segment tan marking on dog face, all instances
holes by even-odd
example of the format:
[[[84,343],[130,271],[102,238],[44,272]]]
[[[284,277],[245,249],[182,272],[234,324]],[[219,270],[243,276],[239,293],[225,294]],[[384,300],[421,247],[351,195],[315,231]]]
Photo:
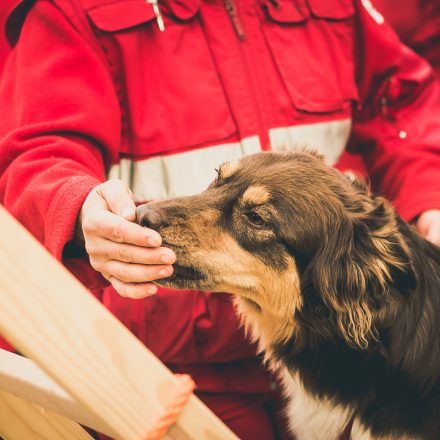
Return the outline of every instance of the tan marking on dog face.
[[[207,228],[213,227],[213,226],[217,221],[219,219],[220,213],[218,210],[214,209],[206,209],[197,217],[191,219],[190,222],[194,228],[202,227]]]
[[[288,262],[286,269],[282,271],[271,268],[251,253],[243,249],[232,236],[224,231],[217,229],[217,231],[212,230],[212,239],[201,241],[198,248],[185,255],[180,254],[180,263],[194,266],[201,272],[207,275],[208,281],[207,287],[214,291],[234,293],[240,297],[237,301],[238,309],[245,326],[254,340],[259,340],[262,349],[266,349],[274,343],[288,340],[295,330],[295,313],[302,305],[299,276],[294,260],[291,256],[287,256]]]
[[[268,202],[270,198],[270,194],[267,188],[260,186],[249,186],[242,196],[242,202],[257,205],[261,205]]]
[[[236,160],[237,161],[226,162],[222,164],[219,170],[219,178],[222,179],[226,179],[226,178],[230,177],[237,172],[240,167],[240,161]]]

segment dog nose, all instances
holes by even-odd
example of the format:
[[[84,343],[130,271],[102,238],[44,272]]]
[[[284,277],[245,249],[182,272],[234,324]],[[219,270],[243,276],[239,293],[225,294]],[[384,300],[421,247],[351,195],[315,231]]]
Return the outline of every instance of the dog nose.
[[[137,223],[142,226],[147,227],[151,229],[158,230],[162,228],[165,224],[165,220],[159,211],[146,205],[142,205],[137,208],[136,216],[137,218]]]

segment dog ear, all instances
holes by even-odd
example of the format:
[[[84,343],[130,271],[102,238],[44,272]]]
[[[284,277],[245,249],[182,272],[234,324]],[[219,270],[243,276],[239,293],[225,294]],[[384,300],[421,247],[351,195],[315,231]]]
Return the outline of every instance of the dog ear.
[[[304,297],[317,304],[323,304],[327,314],[326,318],[350,346],[363,349],[367,348],[371,342],[378,339],[378,335],[374,320],[375,313],[387,303],[387,296],[392,288],[404,293],[416,287],[416,280],[410,259],[410,252],[399,230],[395,214],[388,202],[381,198],[372,199],[366,196],[356,207],[347,208],[345,213],[335,220],[336,226],[333,233],[327,234],[320,248],[304,271],[302,285]]]

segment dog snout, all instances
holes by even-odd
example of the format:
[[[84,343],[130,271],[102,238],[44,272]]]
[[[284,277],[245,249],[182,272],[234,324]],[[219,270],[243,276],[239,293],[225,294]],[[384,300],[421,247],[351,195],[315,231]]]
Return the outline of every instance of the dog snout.
[[[136,222],[142,226],[158,231],[165,225],[165,219],[162,213],[156,208],[146,205],[139,206],[136,210]]]

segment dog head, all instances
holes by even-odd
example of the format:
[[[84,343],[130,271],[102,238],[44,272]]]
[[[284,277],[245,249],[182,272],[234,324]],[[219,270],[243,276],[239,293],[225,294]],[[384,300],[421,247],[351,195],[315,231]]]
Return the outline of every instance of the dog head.
[[[137,208],[137,220],[140,224],[157,230],[163,238],[163,245],[172,248],[177,256],[173,275],[156,283],[168,287],[230,292],[239,296],[244,319],[258,320],[258,325],[266,328],[266,338],[275,343],[289,338],[296,332],[316,332],[328,337],[341,337],[352,346],[364,348],[376,337],[374,317],[388,300],[390,290],[402,293],[413,288],[415,281],[410,262],[410,253],[398,227],[398,222],[391,206],[383,198],[370,196],[365,186],[326,166],[321,157],[309,152],[281,153],[268,152],[244,157],[240,161],[225,163],[220,168],[216,179],[203,193],[193,196],[148,203]]]

